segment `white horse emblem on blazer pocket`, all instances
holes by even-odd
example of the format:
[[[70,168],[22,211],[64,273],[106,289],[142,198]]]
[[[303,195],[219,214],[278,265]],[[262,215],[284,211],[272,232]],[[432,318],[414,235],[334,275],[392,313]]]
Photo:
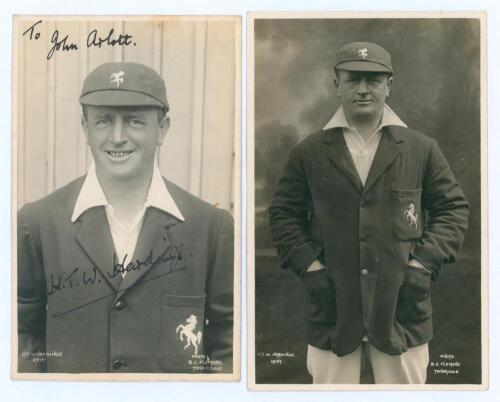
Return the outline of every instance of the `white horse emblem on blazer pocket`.
[[[404,215],[409,225],[411,229],[413,227],[416,231],[418,228],[418,215],[415,211],[415,206],[413,202],[410,202],[408,208],[404,211]]]
[[[179,339],[184,342],[184,336],[186,343],[183,350],[186,350],[191,344],[194,348],[194,354],[197,355],[198,353],[198,345],[201,343],[202,333],[201,331],[194,332],[196,328],[197,324],[197,317],[192,314],[186,319],[186,324],[184,325],[181,324],[176,327],[176,333],[180,333]]]

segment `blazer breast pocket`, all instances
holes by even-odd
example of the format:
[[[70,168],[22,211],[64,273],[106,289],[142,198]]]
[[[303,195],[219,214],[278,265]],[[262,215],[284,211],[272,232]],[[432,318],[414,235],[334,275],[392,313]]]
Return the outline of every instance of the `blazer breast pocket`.
[[[421,196],[422,190],[420,189],[407,190],[393,189],[392,192],[392,216],[393,220],[394,234],[397,239],[402,241],[415,240],[419,239],[423,233],[423,220],[421,208]]]
[[[173,373],[193,373],[202,372],[203,368],[199,363],[203,361],[203,339],[205,295],[194,296],[172,295],[164,295],[161,308],[160,337],[160,341],[158,357],[158,362],[161,369],[166,372]]]

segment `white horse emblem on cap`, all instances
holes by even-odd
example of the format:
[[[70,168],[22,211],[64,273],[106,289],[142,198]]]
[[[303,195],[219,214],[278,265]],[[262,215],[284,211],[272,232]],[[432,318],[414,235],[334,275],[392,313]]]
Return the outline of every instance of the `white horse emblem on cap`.
[[[122,71],[117,71],[119,72],[112,73],[110,76],[109,82],[111,83],[115,83],[117,88],[120,84],[123,83],[123,77],[125,73]]]
[[[186,343],[183,350],[186,350],[191,344],[194,348],[194,354],[198,355],[198,345],[200,344],[202,336],[202,332],[198,331],[195,335],[194,330],[196,329],[197,321],[197,317],[192,314],[186,319],[186,325],[178,325],[176,329],[176,333],[180,333],[180,340],[184,342],[184,335],[186,338]]]
[[[364,58],[362,59],[366,59],[368,56],[368,49],[366,48],[362,48],[358,50],[358,56]]]
[[[405,215],[406,219],[411,229],[413,226],[416,231],[418,228],[418,214],[415,213],[415,206],[413,202],[410,202],[408,209],[407,208],[404,212],[404,217]]]

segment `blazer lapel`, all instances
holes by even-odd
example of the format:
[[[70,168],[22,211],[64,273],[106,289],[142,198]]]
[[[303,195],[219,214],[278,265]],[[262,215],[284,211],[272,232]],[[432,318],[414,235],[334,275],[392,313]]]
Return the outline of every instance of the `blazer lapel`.
[[[376,182],[389,166],[393,163],[400,151],[400,149],[397,144],[403,141],[403,139],[399,132],[394,129],[387,126],[382,128],[382,136],[373,161],[365,184],[364,190],[365,194]]]
[[[86,211],[79,219],[81,225],[76,235],[76,239],[88,257],[100,272],[109,286],[115,291],[117,291],[122,278],[121,275],[113,275],[113,271],[115,250],[108,223],[104,207],[95,207]]]
[[[120,284],[116,298],[118,298],[125,292],[136,284],[140,279],[144,275],[158,262],[171,245],[170,235],[168,229],[171,226],[181,222],[172,216],[153,207],[149,207],[146,211],[132,260],[128,258],[123,268],[127,269],[127,264],[132,264]]]
[[[329,130],[324,133],[323,139],[323,143],[328,146],[328,155],[331,160],[337,169],[347,177],[358,191],[360,194],[363,190],[363,186],[360,178],[358,174],[351,155],[347,147],[341,128],[334,128],[336,129]]]

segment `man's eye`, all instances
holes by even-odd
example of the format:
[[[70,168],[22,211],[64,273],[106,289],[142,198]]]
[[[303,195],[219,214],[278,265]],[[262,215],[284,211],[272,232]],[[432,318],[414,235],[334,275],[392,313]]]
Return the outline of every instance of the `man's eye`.
[[[142,120],[136,119],[130,119],[129,121],[129,125],[132,127],[142,127],[144,126],[144,122]]]
[[[99,126],[105,126],[109,125],[111,121],[110,120],[110,119],[105,118],[107,119],[100,119],[96,121],[96,125]]]

